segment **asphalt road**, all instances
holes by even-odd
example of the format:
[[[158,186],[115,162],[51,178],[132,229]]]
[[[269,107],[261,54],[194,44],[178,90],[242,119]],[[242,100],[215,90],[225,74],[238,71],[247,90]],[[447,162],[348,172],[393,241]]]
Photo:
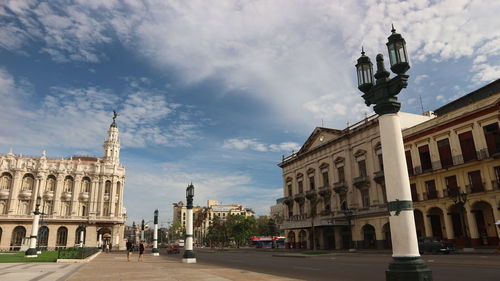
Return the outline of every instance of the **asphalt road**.
[[[390,254],[352,253],[336,253],[306,257],[284,257],[275,255],[287,255],[286,251],[273,252],[260,249],[251,249],[231,250],[222,252],[205,249],[198,249],[196,253],[198,263],[205,264],[210,264],[294,278],[298,279],[319,281],[323,280],[338,281],[362,280],[379,281],[385,280],[385,271],[391,259]],[[424,259],[432,270],[434,281],[445,281],[449,280],[458,281],[500,281],[500,256],[488,255],[465,255],[423,255]],[[171,258],[179,259],[178,254]]]

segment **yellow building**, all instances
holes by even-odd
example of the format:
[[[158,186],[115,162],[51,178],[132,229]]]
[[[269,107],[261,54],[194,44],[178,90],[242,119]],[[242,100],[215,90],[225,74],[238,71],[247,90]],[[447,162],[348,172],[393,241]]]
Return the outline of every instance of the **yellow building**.
[[[79,227],[85,227],[84,245],[89,246],[97,246],[108,242],[114,249],[123,248],[124,224],[126,217],[123,201],[125,169],[119,160],[120,143],[118,128],[114,120],[108,131],[108,136],[104,143],[104,157],[75,156],[66,159],[48,158],[44,151],[40,157],[32,157],[12,154],[12,151],[4,155],[0,155],[0,250],[25,250],[31,230],[37,196],[41,197],[41,214],[38,244],[43,248],[69,247],[79,243]]]
[[[467,194],[466,209],[462,216],[474,246],[498,243],[498,234],[493,221],[500,219],[498,212],[500,193],[499,187],[500,161],[497,156],[500,151],[500,138],[498,130],[500,90],[500,81],[496,81],[434,111],[421,116],[399,112],[401,120],[413,197],[418,236],[440,236],[463,245],[459,207],[452,198],[458,189]],[[311,248],[314,240],[317,248],[333,249],[352,248],[391,248],[388,214],[386,203],[383,168],[377,116],[373,116],[342,130],[317,127],[299,151],[284,159],[278,166],[282,168],[284,197],[280,199],[286,207],[285,219],[281,226],[290,247]]]

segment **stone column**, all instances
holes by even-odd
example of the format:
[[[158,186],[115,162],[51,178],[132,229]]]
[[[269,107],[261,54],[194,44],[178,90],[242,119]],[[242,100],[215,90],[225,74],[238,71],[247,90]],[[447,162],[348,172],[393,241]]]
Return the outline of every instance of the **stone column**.
[[[91,191],[89,195],[89,215],[94,216],[96,215],[97,202],[98,184],[98,180],[94,178],[93,178],[91,182]]]
[[[446,232],[447,236],[446,234],[447,239],[453,239],[455,238],[452,221],[451,220],[450,214],[447,213],[446,209],[445,207],[445,211],[443,214],[445,226]]]
[[[30,213],[35,209],[36,201],[36,199],[39,193],[40,181],[40,177],[37,175],[36,174],[34,181],[34,187],[33,185],[31,200],[29,208]]]
[[[335,243],[335,249],[338,250],[342,249],[342,237],[341,228],[339,227],[334,227]]]
[[[103,178],[101,178],[99,182],[99,186],[98,201],[98,211],[97,209],[98,216],[103,216],[104,197],[105,187],[105,181],[107,181]]]
[[[11,189],[12,189],[11,194],[10,192],[9,203],[7,207],[8,213],[9,214],[15,214],[18,207],[19,202],[18,197],[22,182],[22,171],[18,170],[17,169],[14,173],[13,178]]]
[[[159,256],[158,243],[158,214],[159,214],[158,210],[155,210],[154,215],[154,225],[153,240],[153,244],[152,255],[155,256]]]
[[[81,182],[82,178],[81,175],[76,175],[74,181],[73,193],[72,195],[71,214],[73,216],[79,216],[79,197],[81,189]]]
[[[423,216],[425,231],[425,236],[429,237],[432,236],[432,228],[431,224],[430,219],[426,212],[422,214],[424,215]]]
[[[115,176],[112,181],[111,191],[110,196],[109,205],[110,203],[109,211],[110,209],[110,216],[115,217],[115,213],[116,191],[117,180],[116,182]]]

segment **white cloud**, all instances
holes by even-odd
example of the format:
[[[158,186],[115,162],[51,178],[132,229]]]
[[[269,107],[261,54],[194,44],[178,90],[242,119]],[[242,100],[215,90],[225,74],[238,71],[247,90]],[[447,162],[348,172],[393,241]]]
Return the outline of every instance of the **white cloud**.
[[[252,150],[262,152],[272,151],[275,152],[289,152],[293,150],[297,151],[300,149],[300,145],[294,142],[285,142],[278,144],[266,144],[262,143],[255,139],[236,138],[232,138],[224,141],[223,148],[227,149],[244,150]]]
[[[488,82],[498,77],[498,60],[494,60],[500,49],[500,21],[496,14],[500,7],[500,1],[473,0],[411,1],[304,1],[242,1],[221,0],[216,2],[171,0],[146,0],[142,1],[80,1],[59,6],[56,1],[39,3],[35,1],[7,1],[0,14],[6,21],[0,35],[0,46],[12,50],[22,47],[30,40],[43,41],[42,50],[58,61],[76,60],[96,62],[107,56],[99,52],[99,45],[108,44],[115,34],[123,44],[160,67],[173,67],[185,83],[192,83],[211,78],[222,80],[227,90],[238,89],[251,93],[255,98],[272,107],[283,124],[310,131],[310,124],[323,119],[333,122],[332,126],[342,126],[354,108],[356,115],[361,111],[362,101],[355,87],[354,66],[361,44],[372,58],[378,52],[385,52],[385,43],[392,21],[406,39],[412,64],[467,58],[472,60],[470,80],[475,83]],[[424,76],[414,79],[418,85]],[[333,118],[333,113],[338,113],[341,117]]]
[[[265,214],[269,212],[269,207],[280,194],[280,190],[264,190],[253,183],[251,177],[243,173],[228,173],[224,171],[214,171],[210,172],[198,171],[193,171],[193,167],[169,163],[160,163],[154,165],[160,168],[153,171],[145,166],[129,166],[127,171],[129,175],[125,192],[125,203],[131,216],[128,221],[139,220],[143,217],[151,216],[155,208],[160,208],[160,221],[172,221],[172,209],[171,204],[181,201],[185,202],[185,190],[188,184],[192,182],[195,187],[194,205],[206,206],[207,200],[217,200],[223,204],[241,204],[245,207],[251,208],[259,214]]]
[[[201,121],[188,118],[179,119],[178,116],[190,111],[188,107],[169,102],[164,94],[137,88],[132,89],[122,97],[108,89],[102,89],[98,87],[76,88],[53,87],[40,103],[30,104],[29,88],[24,81],[17,81],[6,71],[0,68],[0,93],[3,101],[0,105],[0,129],[3,133],[0,139],[0,144],[17,145],[58,146],[89,149],[99,147],[104,139],[108,127],[111,122],[111,111],[115,109],[120,115],[117,120],[121,135],[122,145],[126,147],[143,147],[149,144],[156,144],[166,146],[185,146],[198,137],[198,129],[203,125]],[[168,121],[167,126],[162,123]]]

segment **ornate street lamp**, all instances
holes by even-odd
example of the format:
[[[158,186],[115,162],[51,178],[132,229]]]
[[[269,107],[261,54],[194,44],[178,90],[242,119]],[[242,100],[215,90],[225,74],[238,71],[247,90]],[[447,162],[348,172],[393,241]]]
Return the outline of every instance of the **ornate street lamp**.
[[[192,183],[186,189],[187,210],[186,219],[186,232],[185,245],[185,249],[182,261],[184,263],[196,263],[195,255],[193,249],[193,207],[194,187]]]
[[[465,203],[467,202],[467,198],[468,194],[465,192],[461,192],[457,189],[452,192],[449,193],[449,197],[453,200],[455,207],[458,209],[461,226],[464,239],[464,249],[471,250],[473,249],[471,245],[471,241],[466,227],[464,215],[463,215],[466,210],[465,207]]]
[[[401,105],[397,100],[397,96],[402,89],[407,87],[409,76],[405,74],[410,67],[407,54],[405,39],[392,27],[392,33],[388,38],[387,46],[390,57],[391,70],[397,75],[390,80],[390,74],[385,68],[382,54],[376,55],[377,71],[374,76],[376,80],[374,84],[370,82],[370,77],[364,77],[370,74],[370,63],[363,52],[356,65],[358,80],[358,89],[364,93],[363,97],[367,106],[374,104],[374,110],[379,116],[380,135],[383,154],[388,210],[390,214],[391,237],[393,248],[393,258],[386,273],[386,280],[402,280],[409,281],[432,280],[432,273],[420,256],[419,253],[410,187],[400,123],[398,113]]]
[[[39,225],[39,221],[41,212],[40,213],[39,209],[41,202],[41,196],[37,196],[36,201],[36,207],[34,212],[34,216],[32,224],[32,230],[30,238],[29,247],[27,251],[26,249],[25,256],[25,257],[30,258],[37,257],[37,251],[36,247],[37,243],[37,237]]]
[[[152,255],[155,256],[159,256],[158,243],[158,218],[159,212],[157,208],[154,212],[154,225],[153,240],[153,244]]]

